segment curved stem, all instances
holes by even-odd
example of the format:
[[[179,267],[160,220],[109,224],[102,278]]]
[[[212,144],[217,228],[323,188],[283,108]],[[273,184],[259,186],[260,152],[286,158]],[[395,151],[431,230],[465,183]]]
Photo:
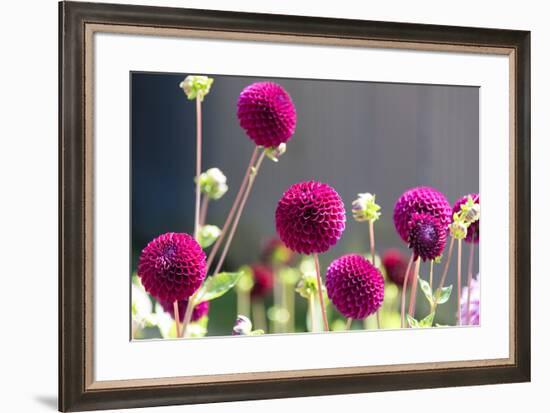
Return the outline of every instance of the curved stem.
[[[409,275],[414,258],[414,253],[412,253],[407,266],[404,282],[402,287],[401,306],[401,328],[405,328],[405,310],[406,292]]]
[[[240,204],[238,209],[230,231],[227,238],[224,248],[218,262],[215,270],[213,273],[214,275],[219,273],[226,257],[231,243],[241,216],[245,205],[250,193],[252,187],[258,173],[263,160],[265,157],[265,151],[263,151],[259,157],[257,162],[254,168],[254,173],[250,176],[248,184],[242,198],[241,204]]]
[[[227,216],[223,226],[219,237],[212,248],[207,260],[206,269],[206,274],[207,274],[219,249],[224,238],[231,223],[238,206],[240,202],[250,175],[251,169],[253,165],[256,160],[258,154],[259,148],[256,146],[252,154],[244,176],[239,189],[232,206]]]
[[[173,302],[174,316],[176,323],[176,331],[177,337],[180,337],[181,335],[181,328],[179,316],[179,310],[178,301],[177,300]]]
[[[324,302],[323,292],[322,287],[323,286],[321,277],[319,261],[317,252],[316,254],[315,252],[314,257],[316,271],[318,288],[319,298],[324,327],[324,331],[329,331],[328,321],[327,319],[326,308]]]
[[[472,242],[470,246],[470,250],[468,264],[468,281],[467,302],[467,317],[466,324],[470,326],[471,318],[470,310],[471,294],[471,287],[473,272],[474,250],[474,246],[476,245]]]
[[[195,100],[196,100],[196,161],[195,194],[195,211],[194,234],[194,238],[198,240],[198,233],[200,225],[200,184],[199,180],[201,172],[202,164],[202,111],[201,100],[198,95]]]

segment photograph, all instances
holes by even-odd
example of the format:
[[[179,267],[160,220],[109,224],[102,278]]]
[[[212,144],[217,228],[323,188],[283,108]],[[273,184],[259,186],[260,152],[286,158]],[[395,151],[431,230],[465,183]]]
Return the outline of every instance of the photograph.
[[[133,340],[191,338],[274,334],[346,332],[354,330],[383,330],[480,326],[482,319],[478,246],[480,233],[479,161],[480,101],[479,87],[473,86],[308,79],[133,71],[130,75],[130,136],[131,252],[128,284],[131,291],[130,336]]]

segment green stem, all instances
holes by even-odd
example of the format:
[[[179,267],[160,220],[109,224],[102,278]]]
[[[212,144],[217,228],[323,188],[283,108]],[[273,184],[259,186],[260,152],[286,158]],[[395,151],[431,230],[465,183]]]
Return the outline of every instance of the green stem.
[[[176,299],[173,304],[174,312],[174,316],[176,324],[176,331],[177,337],[180,337],[181,333],[181,328],[179,314],[179,309],[178,302]]]
[[[228,252],[230,246],[233,238],[241,216],[245,205],[248,198],[254,182],[258,173],[263,160],[265,157],[265,151],[262,151],[261,155],[260,155],[254,168],[254,173],[250,173],[249,180],[248,184],[242,198],[242,201],[238,209],[230,231],[227,238],[224,248],[217,264],[216,268],[213,273],[214,275],[218,274],[221,269]]]
[[[198,240],[198,233],[200,226],[200,177],[202,165],[202,111],[201,100],[197,95],[196,99],[196,165],[195,198],[195,213],[194,234],[194,238]]]
[[[320,269],[318,254],[314,252],[314,258],[316,270],[318,288],[319,302],[321,308],[321,312],[323,320],[324,330],[329,332],[328,318],[327,320],[326,308],[324,303],[323,290],[323,286]]]
[[[347,320],[345,329],[348,330],[350,330],[352,326],[353,319],[350,316]]]
[[[257,145],[253,151],[238,192],[233,202],[233,204],[227,216],[221,231],[221,233],[211,250],[206,265],[206,274],[207,274],[220,247],[227,233],[234,216],[240,203],[250,177],[250,173],[258,155],[259,149]]]
[[[402,287],[401,304],[401,328],[405,328],[405,310],[406,292],[409,275],[414,258],[414,253],[412,253],[407,266],[404,282]]]
[[[470,309],[471,295],[471,287],[473,272],[474,250],[475,243],[471,241],[470,249],[468,267],[468,280],[467,303],[467,325],[470,325],[471,319]]]
[[[460,307],[461,301],[461,266],[462,240],[460,239],[458,240],[457,259],[457,326],[462,324]]]

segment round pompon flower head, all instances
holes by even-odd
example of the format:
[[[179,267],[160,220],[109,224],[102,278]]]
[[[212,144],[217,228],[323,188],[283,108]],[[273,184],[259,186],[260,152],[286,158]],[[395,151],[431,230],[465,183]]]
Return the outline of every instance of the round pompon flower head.
[[[274,278],[272,270],[268,267],[264,265],[260,264],[256,264],[251,266],[253,277],[254,284],[251,291],[251,295],[254,297],[262,297],[269,293],[273,289]]]
[[[326,184],[312,181],[293,184],[283,195],[279,201],[275,212],[276,229],[280,238],[286,246],[297,253],[308,254],[325,252],[337,243],[342,235],[345,228],[346,217],[344,204],[340,196],[333,188]]]
[[[191,317],[191,321],[194,322],[200,320],[204,316],[208,314],[209,310],[209,301],[203,301],[196,305],[193,310]],[[178,300],[178,309],[179,321],[183,323],[184,316],[187,308],[188,302],[187,300]],[[170,314],[174,319],[174,307],[173,302],[162,301],[160,303],[164,310]]]
[[[362,319],[376,312],[382,304],[384,297],[384,280],[382,275],[379,270],[366,259],[360,255],[356,254],[349,254],[341,257],[332,262],[329,267],[326,274],[326,286],[328,295],[331,300],[340,313],[349,318],[358,319]]]
[[[238,109],[237,114],[241,127],[245,130],[247,134],[258,146],[262,146],[266,148],[277,147],[282,143],[286,143],[291,138],[295,131],[296,125],[296,112],[294,104],[290,96],[281,85],[271,82],[258,82],[245,87],[240,94],[238,101]]]
[[[442,254],[446,244],[447,234],[447,227],[443,227],[439,219],[427,213],[413,213],[409,225],[409,248],[413,249],[415,261],[419,256],[423,261],[430,260],[434,260]]]
[[[449,203],[444,195],[435,189],[428,187],[415,187],[404,192],[397,201],[394,208],[393,218],[395,227],[402,240],[409,243],[409,233],[410,229],[409,224],[413,213],[426,213],[431,215],[439,221],[442,226],[446,231],[452,219],[452,211]]]
[[[146,291],[159,300],[171,302],[188,299],[201,285],[205,277],[205,264],[206,258],[205,254],[197,242],[190,235],[183,233],[165,233],[152,240],[142,251],[139,259],[137,272]]]
[[[386,271],[388,278],[397,285],[402,286],[404,282],[407,265],[408,264],[407,259],[399,250],[395,249],[389,249],[384,252],[382,259],[382,263]]]
[[[468,226],[466,237],[464,239],[465,242],[470,243],[478,243],[480,235],[479,222],[479,216],[477,219]],[[470,194],[462,197],[457,200],[454,205],[453,209],[453,213],[461,213],[461,206],[467,205],[469,196],[473,202],[473,203],[477,205],[478,214],[479,212],[480,199],[479,194]]]

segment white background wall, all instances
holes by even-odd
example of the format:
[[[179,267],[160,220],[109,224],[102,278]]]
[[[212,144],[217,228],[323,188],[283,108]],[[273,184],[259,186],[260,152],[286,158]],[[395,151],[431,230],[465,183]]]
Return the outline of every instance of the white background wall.
[[[57,387],[57,4],[54,0],[26,1],[1,2],[0,9],[0,143],[0,344],[1,410],[8,412],[38,412],[55,410]],[[216,9],[425,23],[523,29],[532,31],[532,266],[532,384],[522,384],[294,399],[151,409],[147,411],[220,412],[269,412],[304,409],[311,411],[395,411],[406,408],[410,413],[430,410],[450,412],[497,410],[511,412],[531,407],[531,411],[546,411],[548,407],[543,397],[550,384],[550,335],[546,313],[549,305],[550,277],[547,264],[550,228],[547,212],[550,201],[548,181],[550,174],[549,152],[550,110],[550,29],[545,2],[532,0],[514,1],[464,0],[460,2],[389,0],[383,2],[279,0],[233,0],[151,1],[133,3]]]

